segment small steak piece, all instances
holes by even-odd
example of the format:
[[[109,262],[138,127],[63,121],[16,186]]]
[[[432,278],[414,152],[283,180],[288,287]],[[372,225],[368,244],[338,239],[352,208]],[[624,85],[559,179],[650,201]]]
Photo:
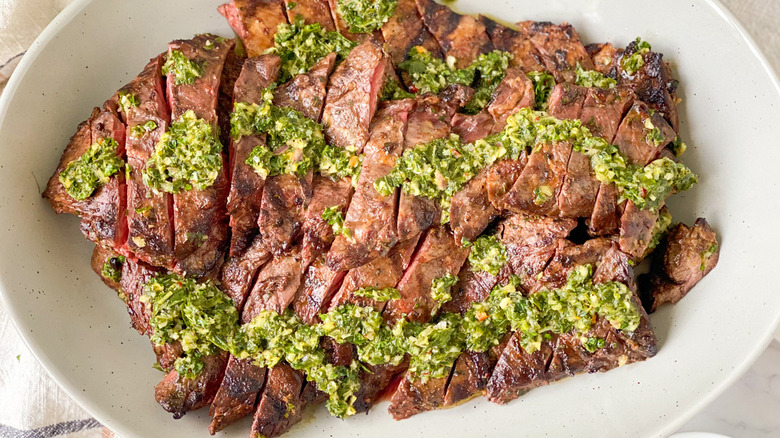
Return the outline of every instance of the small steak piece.
[[[644,102],[636,101],[626,115],[618,128],[614,141],[622,153],[626,155],[629,162],[642,166],[646,165],[657,158],[666,145],[673,141],[676,136],[675,132],[659,112],[652,111]]]
[[[274,46],[274,37],[279,24],[286,24],[287,20],[282,0],[229,0],[231,1],[218,7],[218,12],[226,18],[231,27],[241,39],[249,57],[256,57],[261,55],[268,49]]]
[[[593,134],[606,140],[612,142],[625,115],[634,102],[635,96],[629,87],[623,85],[607,90],[596,87],[587,88],[587,96],[583,105],[581,113],[579,117],[582,122]]]
[[[374,187],[375,181],[389,174],[403,150],[403,143],[407,118],[414,105],[412,100],[402,100],[389,103],[378,111],[371,124],[371,136],[365,148],[365,156],[355,192],[350,203],[343,226],[349,230],[350,235],[337,235],[328,256],[328,263],[334,270],[349,270],[365,264],[378,257],[385,255],[398,240],[396,228],[397,194],[398,190],[387,196],[381,195]]]
[[[511,273],[511,269],[507,264],[502,268],[498,276],[493,275],[485,271],[474,271],[468,260],[458,274],[458,282],[452,287],[451,292],[452,299],[443,305],[442,312],[457,313],[463,314],[470,308],[473,303],[484,301],[488,296],[490,291],[499,281],[499,277],[507,277]]]
[[[518,24],[522,30],[527,32],[532,42],[541,55],[546,69],[552,73],[558,83],[574,83],[576,79],[576,68],[578,64],[585,70],[593,70],[594,66],[590,56],[583,45],[577,32],[569,23],[558,25],[548,22],[533,22],[527,21]]]
[[[474,115],[468,115],[460,113],[455,114],[452,119],[452,132],[460,137],[463,142],[467,143],[471,143],[484,138],[491,134],[494,129],[494,117],[487,111],[484,110]]]
[[[396,421],[408,418],[416,414],[439,408],[443,405],[446,385],[450,377],[428,379],[425,383],[417,379],[411,380],[412,377],[407,373],[401,380],[399,386],[393,394],[388,411]]]
[[[488,169],[483,169],[466,184],[464,188],[452,197],[450,211],[450,225],[456,242],[463,242],[464,239],[472,242],[479,236],[498,213],[489,200],[486,188],[488,176]]]
[[[436,39],[443,50],[446,57],[453,56],[456,60],[456,67],[464,68],[470,65],[480,54],[487,53],[493,50],[493,45],[485,30],[485,25],[470,15],[459,15],[446,6],[438,4],[432,0],[415,0],[424,24]]]
[[[382,395],[385,390],[393,387],[393,383],[396,379],[403,378],[400,374],[409,367],[406,361],[396,366],[390,364],[374,365],[363,365],[366,367],[359,373],[360,388],[355,394],[356,399],[353,405],[357,413],[361,413],[368,412],[371,407]]]
[[[618,73],[617,62],[618,56],[624,51],[615,47],[610,43],[596,43],[587,45],[586,49],[591,56],[594,64],[595,70],[610,78],[618,79]]]
[[[310,325],[319,323],[319,314],[325,311],[331,297],[337,292],[346,273],[343,271],[335,271],[328,267],[326,261],[326,257],[323,255],[316,259],[307,267],[301,283],[292,303],[294,311],[305,323]]]
[[[546,71],[541,55],[530,40],[525,32],[515,30],[502,25],[482,15],[479,20],[486,26],[486,31],[492,42],[496,50],[506,51],[512,54],[513,58],[510,62],[510,66],[520,68],[525,72]]]
[[[277,89],[273,101],[274,105],[281,107],[288,107],[298,111],[311,120],[319,121],[322,112],[326,94],[326,85],[335,65],[336,53],[330,53],[311,68],[309,72],[298,75]]]
[[[620,224],[620,215],[618,203],[618,192],[617,187],[613,184],[602,184],[599,189],[592,215],[588,224],[588,230],[591,235],[600,236],[614,235],[618,232]]]
[[[549,384],[545,371],[553,352],[552,346],[555,342],[556,334],[551,339],[543,341],[540,348],[533,353],[529,354],[521,346],[519,333],[514,333],[501,355],[486,386],[486,394],[489,401],[500,404],[504,404],[520,396],[531,389]]]
[[[319,23],[325,29],[329,31],[334,31],[336,30],[327,0],[284,0],[285,6],[287,11],[287,15],[292,23],[299,16],[303,19],[305,24],[310,24]]]
[[[298,248],[294,247],[290,252],[274,257],[259,271],[257,278],[243,309],[242,323],[247,323],[257,316],[261,310],[273,310],[281,314],[292,301],[301,283],[303,268]]]
[[[516,213],[535,214],[551,216],[559,215],[560,210],[557,200],[562,188],[572,147],[571,142],[548,142],[541,145],[529,155],[527,164],[512,188],[505,196],[503,202],[505,208]]]
[[[490,359],[488,354],[482,353],[467,352],[461,353],[456,362],[446,389],[444,400],[444,407],[450,407],[457,406],[481,394],[485,390],[491,374],[494,364]]]
[[[325,136],[327,141],[336,146],[348,148],[357,152],[361,152],[369,137],[369,126],[377,107],[378,98],[382,90],[384,74],[387,63],[379,42],[374,39],[369,39],[352,50],[345,60],[338,66],[330,78],[321,121],[325,127]]]
[[[386,45],[386,49],[392,61],[396,66],[403,61],[412,47],[421,46],[425,48],[436,57],[441,57],[442,53],[440,45],[424,25],[414,0],[398,0],[395,12],[383,26],[381,30]]]
[[[568,275],[575,266],[582,265],[589,265],[598,266],[613,245],[612,241],[606,238],[597,238],[586,241],[583,245],[575,245],[565,240],[560,242],[554,256],[549,262],[539,279],[547,289],[556,289],[565,286],[567,282]]]
[[[268,371],[265,387],[259,401],[252,426],[251,436],[275,437],[284,433],[301,419],[302,412],[306,404],[302,396],[305,383],[303,374],[295,370],[285,363],[280,363]]]
[[[202,190],[193,189],[173,195],[174,211],[175,251],[176,261],[175,270],[180,273],[201,276],[212,270],[222,258],[228,242],[228,227],[229,221],[225,203],[230,188],[226,168],[224,164],[213,185]],[[183,83],[176,85],[175,69],[168,73],[167,92],[173,120],[178,120],[185,112],[192,110],[198,118],[210,124],[214,132],[218,132],[217,99],[219,94],[221,74],[228,52],[233,49],[234,41],[224,39],[208,34],[201,34],[190,40],[177,40],[170,43],[168,57],[175,50],[180,52],[189,59],[200,64],[203,70],[200,77],[194,79],[191,84]]]
[[[121,281],[121,273],[123,269],[123,263],[120,254],[113,250],[100,245],[96,245],[91,258],[91,266],[94,271],[108,287],[119,293],[121,292],[121,286],[117,279],[105,276],[104,273],[105,269],[112,270],[120,274],[119,278]]]
[[[240,359],[230,356],[222,382],[216,394],[209,413],[213,418],[209,426],[209,431],[212,436],[234,422],[254,412],[259,393],[262,389],[265,382],[266,369],[258,367],[252,364],[252,359]]]
[[[274,175],[266,180],[262,194],[261,207],[258,223],[261,238],[268,249],[275,254],[280,254],[290,249],[301,236],[302,229],[305,213],[312,196],[313,173],[310,171],[305,177],[289,174]]]
[[[523,150],[518,160],[503,160],[499,161],[492,166],[488,168],[488,174],[486,182],[486,189],[490,202],[497,210],[502,211],[506,209],[504,198],[506,194],[510,191],[521,174],[527,162],[527,156]]]
[[[253,242],[242,254],[229,258],[222,271],[220,279],[226,294],[232,298],[238,310],[243,309],[244,303],[250,291],[255,275],[260,267],[264,265],[272,256],[269,250],[266,248],[261,236],[256,236]]]
[[[653,260],[650,273],[640,277],[640,282],[648,308],[654,311],[661,305],[668,302],[674,304],[681,300],[694,286],[716,266],[719,258],[719,247],[715,231],[711,228],[705,219],[699,217],[691,228],[682,223],[678,224],[672,228],[656,250]]]
[[[124,116],[127,122],[126,147],[129,170],[127,182],[127,210],[128,234],[127,245],[129,249],[139,260],[156,266],[169,267],[174,263],[174,236],[172,227],[173,197],[166,193],[157,193],[149,188],[143,181],[142,173],[158,142],[170,123],[169,109],[165,99],[165,90],[161,70],[165,58],[160,55],[148,63],[144,69],[132,82],[121,89],[120,93],[133,96],[139,105],[127,107]],[[143,126],[151,121],[156,128],[148,130]]]
[[[559,119],[579,119],[584,104],[588,93],[588,88],[579,86],[569,83],[563,83],[555,86],[552,91],[549,98],[549,114]]]
[[[643,63],[633,75],[623,68],[623,59],[636,53],[638,47],[635,40],[623,51],[616,53],[616,64],[620,72],[619,77],[620,83],[630,86],[637,95],[637,99],[643,101],[651,108],[662,115],[671,126],[675,132],[679,130],[679,121],[677,107],[677,97],[676,90],[678,81],[673,78],[670,67],[663,59],[663,55],[652,51],[642,54]]]
[[[171,413],[178,419],[188,412],[204,407],[212,402],[223,378],[229,354],[225,351],[215,355],[210,355],[203,358],[204,364],[202,371],[195,379],[189,379],[181,376],[174,370],[170,371],[155,388],[155,397],[158,403],[167,411]]]
[[[431,296],[431,285],[434,280],[446,274],[457,275],[468,254],[468,250],[455,241],[444,226],[436,226],[428,232],[399,283],[397,287],[401,295],[400,299],[390,301],[387,305],[384,312],[385,319],[392,322],[405,318],[411,321],[417,321],[424,322],[428,321],[436,309],[437,303]]]
[[[591,159],[582,152],[573,150],[570,156],[566,172],[561,190],[558,196],[558,203],[560,210],[560,215],[563,217],[580,218],[588,218],[592,217],[598,194],[601,183],[596,179],[595,174],[591,165]]]
[[[385,306],[385,302],[377,302],[370,298],[354,295],[354,292],[362,288],[374,288],[378,289],[393,288],[398,284],[410,262],[418,242],[418,238],[401,242],[395,245],[386,256],[377,257],[368,263],[350,270],[345,277],[340,289],[331,302],[330,311],[343,304],[350,303],[365,307],[371,307],[380,312]]]
[[[231,239],[230,256],[235,257],[240,255],[251,243],[258,231],[257,222],[261,206],[262,194],[265,179],[256,173],[252,167],[245,162],[255,147],[265,145],[265,134],[254,134],[242,137],[235,142],[232,138],[230,152],[231,182],[227,205],[227,210],[230,216]],[[277,55],[263,55],[259,57],[247,59],[235,84],[234,101],[240,103],[260,104],[262,100],[261,91],[275,81],[278,76],[281,61]]]
[[[525,74],[522,69],[516,68],[508,68],[505,77],[498,85],[492,96],[491,100],[486,108],[495,121],[492,131],[494,133],[502,131],[506,126],[507,119],[513,114],[523,108],[532,108],[535,101],[535,95],[533,83]]]
[[[659,216],[657,212],[653,212],[649,210],[643,210],[639,208],[631,201],[627,201],[625,209],[621,217],[620,222],[619,244],[622,251],[630,256],[633,260],[638,261],[642,259],[646,253],[653,236],[652,233]]]
[[[304,266],[308,266],[315,260],[326,253],[336,237],[332,226],[321,217],[327,208],[335,208],[339,211],[345,211],[349,205],[352,192],[351,178],[345,178],[335,181],[327,177],[316,175],[314,179],[313,195],[305,214],[303,226],[302,254]]]

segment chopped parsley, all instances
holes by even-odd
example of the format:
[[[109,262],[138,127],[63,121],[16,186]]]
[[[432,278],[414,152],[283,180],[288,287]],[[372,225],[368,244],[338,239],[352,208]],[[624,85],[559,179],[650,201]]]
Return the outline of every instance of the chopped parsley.
[[[119,92],[118,102],[119,110],[124,113],[127,113],[128,109],[134,107],[138,107],[139,103],[135,95],[130,93]]]
[[[464,108],[464,112],[468,114],[478,114],[489,102],[493,93],[499,84],[506,76],[506,70],[513,56],[508,52],[496,50],[486,54],[480,54],[474,62],[467,68],[472,69],[476,72],[476,80],[473,86],[475,91],[473,96]]]
[[[100,187],[109,182],[111,176],[118,172],[125,162],[117,155],[119,145],[113,138],[102,138],[92,145],[77,159],[68,163],[59,176],[59,180],[63,185],[69,195],[76,200],[83,200],[89,197]]]
[[[267,52],[277,54],[281,59],[279,82],[284,82],[299,74],[306,73],[318,62],[328,54],[335,52],[343,60],[357,44],[347,39],[338,32],[325,30],[319,23],[305,24],[303,17],[298,15],[292,24],[280,24],[274,37],[274,47]]]
[[[648,254],[656,248],[667,231],[672,222],[672,217],[666,208],[662,208],[659,212],[659,215],[653,228],[651,234],[651,239],[648,245],[646,252]]]
[[[172,50],[168,55],[165,63],[162,68],[162,73],[167,76],[173,74],[175,78],[174,84],[178,85],[186,85],[193,84],[195,80],[203,75],[204,70],[202,65],[190,59],[179,50]]]
[[[397,0],[338,0],[336,11],[349,26],[349,31],[353,33],[370,33],[379,28],[394,14],[397,4]]]
[[[170,124],[169,130],[162,135],[143,172],[143,181],[149,187],[158,192],[178,193],[194,189],[202,190],[212,185],[220,173],[223,163],[223,147],[212,126],[202,119],[197,118],[193,110],[188,110],[177,120]]]
[[[131,136],[137,138],[143,137],[146,133],[154,131],[157,127],[157,123],[152,120],[149,120],[144,123],[131,127]]]
[[[534,86],[535,98],[534,109],[538,111],[546,111],[549,104],[549,98],[552,91],[556,84],[556,82],[552,74],[542,71],[534,71],[526,74],[527,76],[532,82]]]
[[[609,89],[614,88],[617,84],[616,80],[605,76],[601,73],[595,70],[584,70],[579,63],[577,63],[576,72],[576,85],[587,87],[596,87],[604,89]]]
[[[398,80],[392,79],[385,82],[380,96],[380,100],[398,100],[402,99],[411,98],[415,96],[415,94],[409,92],[404,89]]]
[[[468,257],[472,270],[476,272],[481,271],[485,271],[494,276],[496,276],[507,260],[506,247],[494,236],[479,236],[471,245],[471,250]]]
[[[396,289],[391,287],[385,288],[365,287],[357,290],[353,292],[353,295],[361,297],[366,297],[378,302],[383,302],[400,299],[401,297],[400,291]]]
[[[126,259],[125,256],[119,256],[114,256],[107,259],[104,263],[101,269],[101,275],[106,278],[118,284],[121,281],[123,265]]]
[[[650,44],[637,37],[635,41],[630,44],[620,62],[621,66],[626,73],[632,76],[636,74],[639,69],[644,65],[644,54],[648,53],[651,49]]]
[[[343,235],[347,237],[351,236],[350,230],[344,226],[344,218],[341,207],[337,206],[326,207],[321,216],[328,224],[332,226],[335,235]]]

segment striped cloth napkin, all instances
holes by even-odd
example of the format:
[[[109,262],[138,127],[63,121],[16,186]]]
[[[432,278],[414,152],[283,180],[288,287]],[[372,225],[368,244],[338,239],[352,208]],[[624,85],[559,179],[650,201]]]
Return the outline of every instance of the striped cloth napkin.
[[[8,315],[0,307],[0,438],[43,438],[61,436],[72,438],[107,438],[115,436],[75,404],[47,375],[23,343],[14,329]],[[18,63],[34,39],[55,16],[74,0],[0,0],[0,93]],[[729,9],[734,12],[751,33],[776,70],[780,72],[780,32],[776,32],[780,24],[780,3],[776,0],[723,0]]]

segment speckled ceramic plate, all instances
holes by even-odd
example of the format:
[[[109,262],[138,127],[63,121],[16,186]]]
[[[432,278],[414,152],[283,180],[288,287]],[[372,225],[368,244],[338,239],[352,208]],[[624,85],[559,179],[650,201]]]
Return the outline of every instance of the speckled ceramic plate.
[[[682,133],[689,146],[685,161],[700,175],[701,183],[691,191],[674,198],[670,206],[676,218],[687,222],[704,215],[722,237],[720,265],[678,305],[664,308],[652,316],[661,347],[656,358],[604,374],[580,376],[533,391],[504,407],[477,400],[455,409],[424,414],[402,422],[394,422],[379,404],[371,414],[343,421],[329,417],[323,408],[293,429],[291,436],[538,436],[657,436],[671,433],[749,367],[771,338],[780,316],[780,292],[777,285],[780,205],[778,166],[780,162],[780,88],[755,46],[729,13],[713,1],[697,0],[560,0],[538,1],[500,0],[461,0],[453,4],[457,10],[485,13],[509,21],[528,19],[573,22],[586,42],[610,41],[622,46],[640,34],[671,62],[680,81]],[[75,217],[57,216],[39,195],[71,134],[92,109],[138,73],[149,58],[164,50],[168,41],[206,31],[232,35],[224,20],[215,12],[216,0],[77,0],[43,32],[19,65],[0,102],[0,284],[4,302],[27,343],[45,368],[79,404],[122,437],[206,437],[208,418],[205,409],[176,422],[155,403],[152,389],[162,375],[151,367],[154,360],[148,341],[129,328],[125,308],[89,269],[92,245],[82,238]],[[245,437],[249,424],[247,420],[228,429],[228,436]]]

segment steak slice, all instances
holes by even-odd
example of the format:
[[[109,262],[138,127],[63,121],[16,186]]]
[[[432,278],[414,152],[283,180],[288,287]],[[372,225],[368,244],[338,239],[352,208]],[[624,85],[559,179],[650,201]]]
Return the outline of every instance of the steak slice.
[[[306,269],[298,291],[295,295],[292,305],[295,312],[305,323],[311,325],[319,323],[319,314],[325,311],[331,297],[337,292],[346,273],[343,271],[334,271],[327,265],[325,256],[323,255],[313,261]]]
[[[583,245],[576,245],[566,240],[560,240],[554,255],[543,272],[539,277],[539,282],[549,289],[557,289],[566,285],[568,275],[575,266],[589,264],[594,266],[598,266],[604,258],[608,251],[612,248],[613,242],[606,238],[597,238],[586,241]]]
[[[396,66],[406,59],[410,49],[416,46],[421,46],[425,48],[435,57],[442,57],[442,50],[437,41],[424,25],[416,4],[414,0],[398,0],[395,12],[383,26],[381,30],[386,46],[386,50],[392,61]]]
[[[629,162],[642,166],[646,165],[657,158],[666,145],[672,142],[677,135],[660,113],[654,111],[644,103],[640,101],[636,101],[621,122],[615,137],[614,141],[622,153],[627,157]]]
[[[424,24],[441,46],[446,57],[452,56],[456,59],[456,68],[466,68],[481,54],[493,51],[493,45],[485,30],[485,25],[470,15],[459,15],[446,6],[438,4],[431,0],[415,0]]]
[[[520,156],[517,160],[502,160],[497,162],[492,166],[488,168],[488,173],[486,183],[486,189],[488,197],[491,203],[499,212],[507,209],[504,199],[505,195],[510,191],[521,174],[527,162],[526,152],[522,152]]]
[[[218,354],[203,357],[204,365],[199,376],[193,380],[181,376],[174,370],[170,371],[155,388],[155,397],[158,403],[167,411],[173,414],[175,418],[180,418],[187,412],[199,409],[211,403],[215,396],[223,377],[229,354],[225,351]]]
[[[545,371],[553,353],[553,346],[558,335],[553,335],[551,339],[543,341],[539,349],[529,355],[522,347],[519,334],[515,332],[510,339],[494,368],[491,376],[487,383],[485,390],[489,401],[500,404],[504,404],[520,396],[531,389],[549,384]]]
[[[679,121],[677,107],[677,99],[676,90],[678,82],[673,77],[670,67],[663,59],[663,55],[659,53],[650,51],[642,54],[643,63],[633,75],[622,67],[622,61],[624,57],[634,55],[638,47],[635,41],[628,45],[625,51],[618,52],[616,61],[620,74],[620,83],[630,86],[637,95],[637,99],[643,101],[651,108],[662,115],[671,126],[675,132],[679,130]]]
[[[384,74],[387,63],[379,42],[374,39],[369,39],[353,49],[347,57],[336,69],[330,78],[322,118],[326,140],[331,144],[358,152],[362,150],[369,138],[369,126],[377,107],[378,98],[382,91]]]
[[[455,364],[447,386],[444,398],[444,407],[452,407],[461,404],[481,394],[485,389],[495,363],[487,353],[478,353],[467,351],[459,356]]]
[[[114,290],[118,293],[121,293],[121,286],[117,279],[104,275],[104,267],[119,273],[121,278],[121,274],[123,267],[122,256],[112,249],[104,247],[100,245],[96,245],[91,256],[90,263],[93,270],[108,287]]]
[[[450,225],[456,242],[473,241],[479,236],[498,213],[489,200],[486,188],[488,177],[488,169],[483,169],[473,178],[457,193],[451,198],[450,217]]]
[[[606,140],[612,142],[618,130],[620,124],[627,112],[634,102],[635,96],[633,92],[629,87],[621,85],[608,90],[596,87],[591,87],[587,89],[587,94],[579,117],[582,122],[593,134]]]
[[[213,419],[209,426],[209,431],[212,436],[234,422],[254,412],[258,396],[264,385],[267,369],[253,365],[252,359],[238,359],[230,355],[224,377],[212,403],[209,414]]]
[[[158,142],[170,123],[169,109],[165,99],[165,87],[161,71],[164,60],[163,54],[151,60],[140,74],[129,84],[122,88],[119,92],[134,97],[138,104],[127,108],[124,116],[127,123],[126,140],[127,161],[129,166],[127,177],[127,205],[126,214],[128,226],[127,248],[140,260],[156,266],[171,267],[174,262],[174,233],[172,228],[173,198],[169,193],[158,193],[148,187],[143,181],[142,173]],[[154,123],[155,128],[148,132],[143,126],[150,121]],[[139,129],[142,134],[133,133]]]
[[[575,85],[571,83],[562,83],[555,86],[552,91],[549,98],[549,114],[559,119],[579,119],[584,104],[588,93],[588,88]]]
[[[366,153],[357,186],[345,218],[344,227],[350,231],[350,236],[337,235],[328,256],[328,263],[334,270],[349,270],[365,264],[378,257],[386,254],[398,240],[396,228],[397,196],[398,189],[388,196],[381,195],[374,187],[375,181],[389,174],[403,150],[403,143],[407,118],[414,105],[412,100],[402,100],[389,103],[378,111],[372,122],[371,129],[371,136],[365,148]]]
[[[306,73],[298,75],[277,89],[274,95],[274,105],[281,107],[288,107],[298,111],[311,120],[320,121],[326,94],[326,87],[329,77],[333,71],[336,59],[336,53],[330,53],[323,58]]]
[[[408,418],[419,413],[439,408],[443,405],[446,385],[450,377],[428,379],[425,383],[417,379],[411,381],[412,377],[407,372],[401,380],[398,387],[391,398],[391,403],[388,410],[395,420],[400,420]]]
[[[581,152],[573,150],[570,156],[566,170],[566,174],[557,200],[561,217],[580,218],[592,218],[598,195],[599,189],[602,184],[597,180],[591,164],[591,158]]]
[[[653,260],[650,273],[640,277],[640,283],[646,308],[653,312],[661,305],[668,302],[674,304],[681,300],[694,286],[716,266],[719,258],[719,247],[716,234],[704,218],[698,218],[693,226],[689,227],[682,223],[676,225],[670,230],[656,250]]]
[[[266,382],[255,413],[251,432],[251,436],[275,437],[284,433],[301,419],[302,412],[306,404],[303,393],[305,382],[303,374],[295,370],[285,363],[280,363],[268,371]]]
[[[480,21],[485,25],[486,31],[492,43],[496,50],[506,51],[512,54],[513,58],[510,62],[510,66],[520,68],[525,72],[546,71],[541,55],[534,45],[528,37],[527,32],[515,30],[500,24],[484,16],[480,16]]]
[[[302,0],[298,1],[292,0],[284,0],[288,18],[290,16],[290,21],[294,22],[295,18],[302,17],[305,24],[310,24],[319,23],[326,31],[335,31],[336,29],[327,0]]]
[[[176,260],[175,270],[180,273],[200,276],[212,270],[222,258],[228,243],[228,217],[225,203],[229,190],[229,183],[226,168],[224,164],[213,185],[202,190],[193,189],[173,195],[174,211],[175,252]],[[177,40],[169,43],[169,56],[175,50],[180,51],[186,57],[200,64],[203,70],[202,75],[194,79],[191,84],[184,83],[176,85],[175,71],[169,71],[167,85],[168,101],[171,107],[172,120],[177,120],[187,111],[192,110],[197,117],[210,124],[214,132],[218,132],[217,100],[219,94],[221,73],[228,53],[234,46],[234,40],[225,40],[209,34],[198,35],[190,40]]]
[[[231,27],[241,39],[249,57],[256,57],[262,55],[268,49],[274,46],[274,37],[279,24],[286,24],[287,20],[285,12],[285,7],[282,0],[231,0],[217,8],[218,12],[225,17]]]
[[[569,159],[572,151],[572,144],[568,142],[547,142],[536,147],[529,156],[526,165],[512,188],[503,198],[503,207],[508,210],[517,213],[557,216],[560,212],[558,200],[565,178]]]
[[[620,219],[619,243],[621,251],[631,256],[633,260],[638,261],[644,258],[653,237],[653,231],[660,214],[649,210],[644,210],[639,208],[631,201],[626,201],[625,208]]]
[[[523,108],[532,108],[535,101],[535,95],[533,83],[525,74],[522,69],[516,68],[507,68],[505,77],[498,85],[492,96],[491,100],[486,108],[495,121],[492,131],[494,133],[500,132],[505,128],[508,117]]]
[[[266,247],[261,236],[256,236],[253,242],[240,256],[230,257],[224,267],[220,279],[225,293],[232,298],[236,306],[239,310],[243,309],[244,303],[250,291],[255,275],[260,267],[264,265],[272,256],[270,252]]]
[[[275,254],[280,254],[292,248],[294,243],[301,237],[302,229],[305,213],[312,196],[312,189],[313,175],[311,171],[304,177],[288,174],[275,175],[266,180],[262,196],[260,214],[258,220],[258,225],[262,239],[268,249]]]
[[[471,143],[484,138],[492,133],[494,125],[494,120],[490,113],[484,110],[476,114],[470,115],[459,113],[455,114],[452,119],[452,132],[460,137],[462,142]]]
[[[319,175],[314,177],[313,196],[304,216],[302,250],[303,263],[306,267],[322,255],[326,253],[335,239],[344,237],[340,235],[335,237],[332,225],[323,219],[323,214],[327,208],[335,208],[339,211],[345,211],[351,204],[350,200],[352,195],[351,178],[343,178],[337,181]],[[341,271],[345,269],[338,268],[334,271]],[[354,231],[349,227],[350,232]]]
[[[604,184],[602,183],[599,188],[592,215],[588,224],[588,231],[591,235],[598,236],[608,236],[618,233],[620,225],[620,215],[618,203],[618,188],[613,184]]]
[[[525,21],[517,24],[520,28],[528,34],[531,41],[542,56],[542,60],[547,70],[551,72],[558,83],[574,83],[576,79],[576,68],[578,63],[584,70],[593,70],[594,66],[590,56],[583,45],[577,32],[569,23],[558,25],[548,22],[539,22]]]
[[[292,301],[301,283],[303,268],[299,249],[295,247],[286,254],[275,256],[259,271],[255,283],[245,304],[242,316],[242,323],[248,323],[263,310],[273,310],[281,314]]]
[[[397,287],[401,295],[400,299],[389,301],[385,309],[384,314],[385,319],[392,322],[405,318],[411,321],[417,321],[424,322],[428,321],[436,309],[437,303],[431,296],[431,285],[435,279],[446,274],[457,275],[468,254],[468,250],[457,243],[450,233],[442,226],[437,226],[429,230],[405,272]]]
[[[230,216],[231,241],[230,256],[237,257],[251,244],[258,231],[257,223],[261,206],[263,186],[266,180],[256,173],[252,167],[245,162],[255,147],[265,145],[265,134],[252,134],[236,140],[231,139],[230,156],[231,180],[230,190],[227,202],[227,210]],[[278,78],[281,59],[275,55],[263,55],[259,57],[247,59],[235,84],[234,101],[240,103],[260,104],[263,100],[261,92]]]

